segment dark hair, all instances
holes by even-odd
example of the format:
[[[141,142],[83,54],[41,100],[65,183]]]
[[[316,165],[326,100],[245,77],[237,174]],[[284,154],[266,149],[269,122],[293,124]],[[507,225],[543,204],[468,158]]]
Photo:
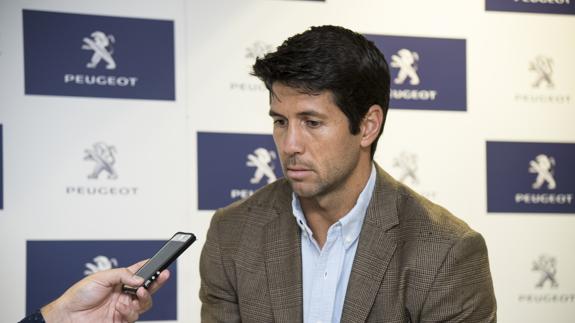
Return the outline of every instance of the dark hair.
[[[253,68],[252,75],[256,76],[262,80],[272,96],[273,94],[272,86],[274,82],[279,82],[291,87],[299,89],[304,93],[314,94],[326,90],[332,91],[334,102],[348,118],[351,134],[357,134],[362,120],[372,105],[377,104],[383,109],[384,118],[380,132],[371,147],[371,157],[373,158],[378,140],[383,130],[388,108],[389,100],[390,79],[388,65],[383,55],[372,42],[368,40],[362,35],[342,27],[328,25],[315,27],[289,38],[273,52],[269,53],[262,58],[257,58]]]

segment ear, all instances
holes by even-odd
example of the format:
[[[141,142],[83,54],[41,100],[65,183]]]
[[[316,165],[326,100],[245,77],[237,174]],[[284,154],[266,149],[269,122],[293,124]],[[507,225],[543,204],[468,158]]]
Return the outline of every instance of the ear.
[[[378,105],[372,105],[369,109],[362,121],[361,126],[361,143],[360,143],[362,147],[370,147],[373,142],[375,141],[379,134],[380,130],[383,125],[384,116],[383,113],[383,109]]]

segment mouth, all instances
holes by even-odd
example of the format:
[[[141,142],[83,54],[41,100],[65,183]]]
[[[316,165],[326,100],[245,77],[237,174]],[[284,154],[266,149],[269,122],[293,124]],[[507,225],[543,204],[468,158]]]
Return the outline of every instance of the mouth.
[[[302,180],[312,172],[311,169],[305,167],[295,166],[290,166],[286,168],[286,177],[287,177],[293,180]]]

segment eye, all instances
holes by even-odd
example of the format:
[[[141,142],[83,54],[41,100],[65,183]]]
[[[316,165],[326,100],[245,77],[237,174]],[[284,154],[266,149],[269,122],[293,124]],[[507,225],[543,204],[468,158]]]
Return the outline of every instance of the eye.
[[[310,127],[311,128],[319,128],[317,127],[321,126],[321,122],[316,120],[311,120],[309,119],[304,121],[306,126]]]
[[[278,118],[273,120],[273,123],[275,127],[282,127],[286,126],[287,122],[285,119]]]

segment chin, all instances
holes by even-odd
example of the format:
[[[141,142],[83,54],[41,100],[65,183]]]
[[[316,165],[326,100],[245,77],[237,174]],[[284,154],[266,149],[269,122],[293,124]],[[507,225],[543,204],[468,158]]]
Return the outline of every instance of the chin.
[[[311,198],[317,196],[318,194],[317,188],[307,187],[302,187],[303,185],[294,184],[292,183],[291,187],[293,191],[298,197],[307,198]]]

